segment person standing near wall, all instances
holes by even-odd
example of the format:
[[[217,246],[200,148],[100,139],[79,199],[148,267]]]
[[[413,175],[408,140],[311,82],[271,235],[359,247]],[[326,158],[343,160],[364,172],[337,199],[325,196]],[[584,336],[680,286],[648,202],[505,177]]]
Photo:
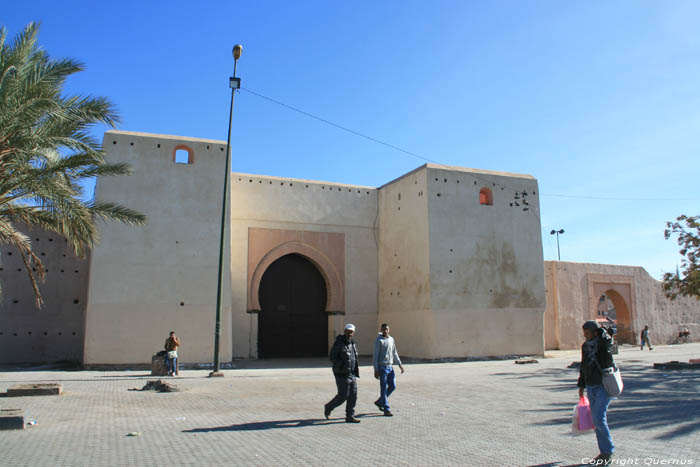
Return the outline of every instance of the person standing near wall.
[[[607,410],[611,399],[603,385],[603,374],[602,369],[613,367],[612,346],[612,340],[596,321],[586,321],[583,326],[583,333],[586,340],[582,346],[582,358],[580,368],[580,374],[577,385],[579,389],[579,398],[583,396],[585,388],[588,397],[600,454],[593,460],[595,465],[608,465],[612,462],[612,458],[615,448],[607,422]]]
[[[174,331],[171,331],[169,336],[166,340],[164,345],[166,352],[165,358],[168,371],[168,376],[179,375],[178,362],[178,355],[177,350],[180,345],[180,339],[176,336]]]
[[[404,369],[401,363],[393,337],[389,336],[390,330],[388,323],[382,323],[381,330],[375,341],[373,354],[374,376],[380,383],[380,398],[373,403],[383,412],[385,416],[393,416],[388,401],[388,396],[396,389],[395,374],[393,367],[395,359],[402,373],[404,373]]]
[[[353,337],[356,327],[352,324],[346,324],[343,335],[338,335],[330,351],[330,357],[338,391],[335,397],[324,406],[324,415],[327,420],[334,409],[346,401],[346,416],[345,421],[348,423],[360,423],[360,420],[354,417],[354,410],[357,398],[357,383],[356,378],[359,378],[359,367],[358,356]]]
[[[654,350],[653,349],[650,344],[649,333],[649,328],[646,324],[644,328],[641,332],[640,339],[640,350],[644,349],[645,342],[647,346],[648,346],[649,350]]]

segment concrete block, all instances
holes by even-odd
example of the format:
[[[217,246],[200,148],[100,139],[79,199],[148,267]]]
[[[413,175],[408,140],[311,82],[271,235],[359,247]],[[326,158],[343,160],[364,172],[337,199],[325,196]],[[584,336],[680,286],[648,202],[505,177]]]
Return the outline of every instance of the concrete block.
[[[167,366],[165,362],[165,356],[152,355],[152,359],[151,374],[153,376],[168,376]]]
[[[0,430],[24,429],[24,412],[20,409],[0,409]]]
[[[10,387],[7,391],[7,397],[33,396],[56,395],[62,395],[62,384],[58,383],[39,383],[37,384],[23,384]]]

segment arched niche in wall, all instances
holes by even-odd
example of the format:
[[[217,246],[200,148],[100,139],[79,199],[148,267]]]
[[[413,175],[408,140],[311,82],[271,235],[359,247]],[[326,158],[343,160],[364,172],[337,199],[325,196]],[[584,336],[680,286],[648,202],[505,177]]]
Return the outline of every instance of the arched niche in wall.
[[[493,205],[493,195],[492,190],[486,187],[482,187],[480,190],[479,195],[479,201],[481,205],[489,205],[489,206]]]
[[[284,256],[291,254],[298,254],[312,263],[318,270],[326,283],[327,297],[326,311],[330,314],[345,314],[344,273],[344,252],[345,248],[344,234],[334,233],[276,230],[268,229],[250,228],[248,246],[248,278],[247,311],[255,313],[260,311],[259,290],[263,274],[272,263]]]

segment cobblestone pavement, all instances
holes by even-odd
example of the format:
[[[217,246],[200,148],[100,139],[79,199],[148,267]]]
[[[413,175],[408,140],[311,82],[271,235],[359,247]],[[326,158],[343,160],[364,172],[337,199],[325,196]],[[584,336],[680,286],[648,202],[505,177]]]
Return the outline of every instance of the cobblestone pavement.
[[[0,398],[0,408],[20,408],[37,424],[24,430],[0,431],[0,466],[170,466],[269,465],[393,465],[572,466],[598,454],[594,434],[572,437],[569,433],[571,412],[578,399],[575,384],[578,372],[566,366],[579,358],[578,352],[561,351],[530,365],[515,365],[513,360],[406,365],[406,373],[398,376],[398,389],[391,399],[395,417],[382,417],[372,403],[378,397],[378,386],[369,366],[362,366],[357,409],[361,424],[345,424],[342,408],[336,409],[329,421],[322,417],[323,405],[334,395],[335,385],[329,368],[321,360],[248,362],[245,369],[225,370],[225,377],[208,379],[204,370],[181,371],[181,376],[169,379],[183,391],[174,393],[134,392],[127,389],[141,386],[153,378],[143,371],[99,372],[35,371],[8,371],[0,373],[0,392],[17,383],[61,382],[65,388],[63,396]],[[609,418],[618,457],[629,465],[663,465],[662,461],[685,465],[700,465],[700,371],[661,371],[652,369],[652,363],[700,357],[700,343],[657,347],[651,352],[625,346],[617,359],[626,382],[623,397],[612,403]],[[128,437],[128,432],[140,432],[140,436]]]

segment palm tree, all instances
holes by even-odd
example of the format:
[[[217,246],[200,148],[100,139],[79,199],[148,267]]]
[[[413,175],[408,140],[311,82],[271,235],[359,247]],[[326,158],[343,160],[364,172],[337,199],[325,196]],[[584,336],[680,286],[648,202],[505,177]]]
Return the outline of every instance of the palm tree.
[[[25,224],[57,233],[65,238],[77,256],[82,257],[99,240],[96,220],[114,220],[133,225],[141,225],[147,220],[144,215],[118,204],[88,200],[83,189],[84,181],[100,176],[127,175],[131,172],[129,165],[123,163],[111,164],[106,162],[101,144],[89,135],[88,130],[97,123],[113,127],[120,121],[115,108],[105,97],[63,95],[63,84],[68,76],[83,70],[83,65],[71,59],[53,59],[37,45],[39,26],[31,22],[11,43],[7,43],[7,30],[0,27],[0,243],[14,246],[19,252],[34,290],[37,307],[43,303],[37,282],[44,279],[44,269],[40,260],[32,251],[31,239],[18,230],[18,225]]]

